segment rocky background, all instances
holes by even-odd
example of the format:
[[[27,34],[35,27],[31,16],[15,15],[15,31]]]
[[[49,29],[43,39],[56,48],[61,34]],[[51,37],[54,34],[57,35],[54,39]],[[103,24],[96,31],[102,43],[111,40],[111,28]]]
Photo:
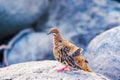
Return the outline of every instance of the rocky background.
[[[0,45],[5,44],[11,47],[10,49],[1,50],[0,53],[0,61],[1,65],[0,65],[2,68],[4,63],[5,63],[9,65],[17,63],[30,61],[47,60],[54,59],[52,52],[52,36],[46,34],[51,27],[57,27],[61,31],[65,38],[66,38],[76,45],[80,47],[84,48],[85,57],[87,58],[90,63],[93,70],[102,74],[112,79],[113,80],[118,80],[120,79],[120,75],[116,75],[120,73],[120,62],[119,58],[120,54],[119,53],[120,47],[119,30],[118,26],[120,25],[120,5],[119,0],[65,0],[8,0],[0,0]],[[104,32],[113,28],[111,32],[110,33]],[[101,37],[100,38],[96,37],[96,36],[100,35]],[[111,44],[112,47],[108,47],[110,46],[107,44]],[[102,33],[106,34],[102,37]],[[112,43],[110,42],[113,41]]]
[[[56,61],[51,61],[48,60],[44,61],[40,61],[36,62],[38,61],[31,62],[21,63],[13,65],[10,66],[2,69],[0,69],[0,79],[3,80],[111,80],[106,77],[98,73],[94,73],[93,71],[93,73],[85,72],[81,70],[75,71],[71,71],[57,72],[56,70],[64,66],[62,65],[58,62]]]

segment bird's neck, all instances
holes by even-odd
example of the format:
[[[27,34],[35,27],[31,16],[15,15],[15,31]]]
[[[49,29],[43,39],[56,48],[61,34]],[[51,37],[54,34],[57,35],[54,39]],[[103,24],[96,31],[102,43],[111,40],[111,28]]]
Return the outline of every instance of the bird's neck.
[[[54,40],[55,45],[56,44],[63,40],[64,39],[60,33],[56,34],[54,34],[53,38]]]

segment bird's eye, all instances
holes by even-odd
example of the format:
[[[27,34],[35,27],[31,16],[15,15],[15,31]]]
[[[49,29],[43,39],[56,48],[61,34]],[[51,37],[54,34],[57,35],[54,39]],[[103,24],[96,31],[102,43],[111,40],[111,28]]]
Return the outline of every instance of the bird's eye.
[[[61,43],[63,41],[60,40],[59,42]]]

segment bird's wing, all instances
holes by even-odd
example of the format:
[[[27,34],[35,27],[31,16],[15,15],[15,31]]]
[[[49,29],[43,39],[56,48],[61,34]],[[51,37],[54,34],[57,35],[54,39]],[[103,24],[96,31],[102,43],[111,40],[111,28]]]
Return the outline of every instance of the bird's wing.
[[[67,46],[69,49],[70,50],[69,53],[66,54],[72,55],[77,49],[80,49],[78,47],[69,41],[68,40],[64,40],[63,45],[63,46]],[[81,52],[82,52],[82,51],[84,49],[80,48]],[[82,50],[81,50],[81,49],[82,49]]]
[[[92,71],[88,64],[87,65],[88,61],[81,55],[80,49],[78,49],[71,55],[78,67],[79,65],[80,69],[81,69],[88,72],[92,72]]]
[[[83,50],[84,49],[80,48],[78,49],[70,56],[74,57],[79,56]]]
[[[69,56],[68,53],[69,53],[68,50],[64,49],[60,49],[59,53],[63,56],[64,62],[65,64],[71,66],[73,68],[79,68],[79,66],[77,66],[72,56]]]
[[[84,49],[80,48],[78,49],[71,55],[70,56],[74,58],[74,57],[78,57],[83,54],[81,53],[83,50]],[[88,62],[85,58],[85,62],[88,63]]]

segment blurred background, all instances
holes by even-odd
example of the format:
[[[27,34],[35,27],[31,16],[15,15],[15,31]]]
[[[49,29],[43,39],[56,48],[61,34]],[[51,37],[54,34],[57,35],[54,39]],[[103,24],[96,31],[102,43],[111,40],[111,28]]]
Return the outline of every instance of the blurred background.
[[[47,35],[48,30],[53,27],[57,27],[59,29],[66,39],[70,40],[73,43],[79,47],[85,48],[83,53],[84,53],[90,41],[97,35],[98,35],[107,30],[117,26],[120,25],[120,0],[0,0],[0,44],[1,46],[5,45],[9,47],[10,48],[1,48],[0,51],[0,66],[3,67],[8,64],[9,65],[17,63],[29,61],[48,60],[53,60],[54,58],[52,51],[52,46],[53,42],[52,39],[52,35]]]

